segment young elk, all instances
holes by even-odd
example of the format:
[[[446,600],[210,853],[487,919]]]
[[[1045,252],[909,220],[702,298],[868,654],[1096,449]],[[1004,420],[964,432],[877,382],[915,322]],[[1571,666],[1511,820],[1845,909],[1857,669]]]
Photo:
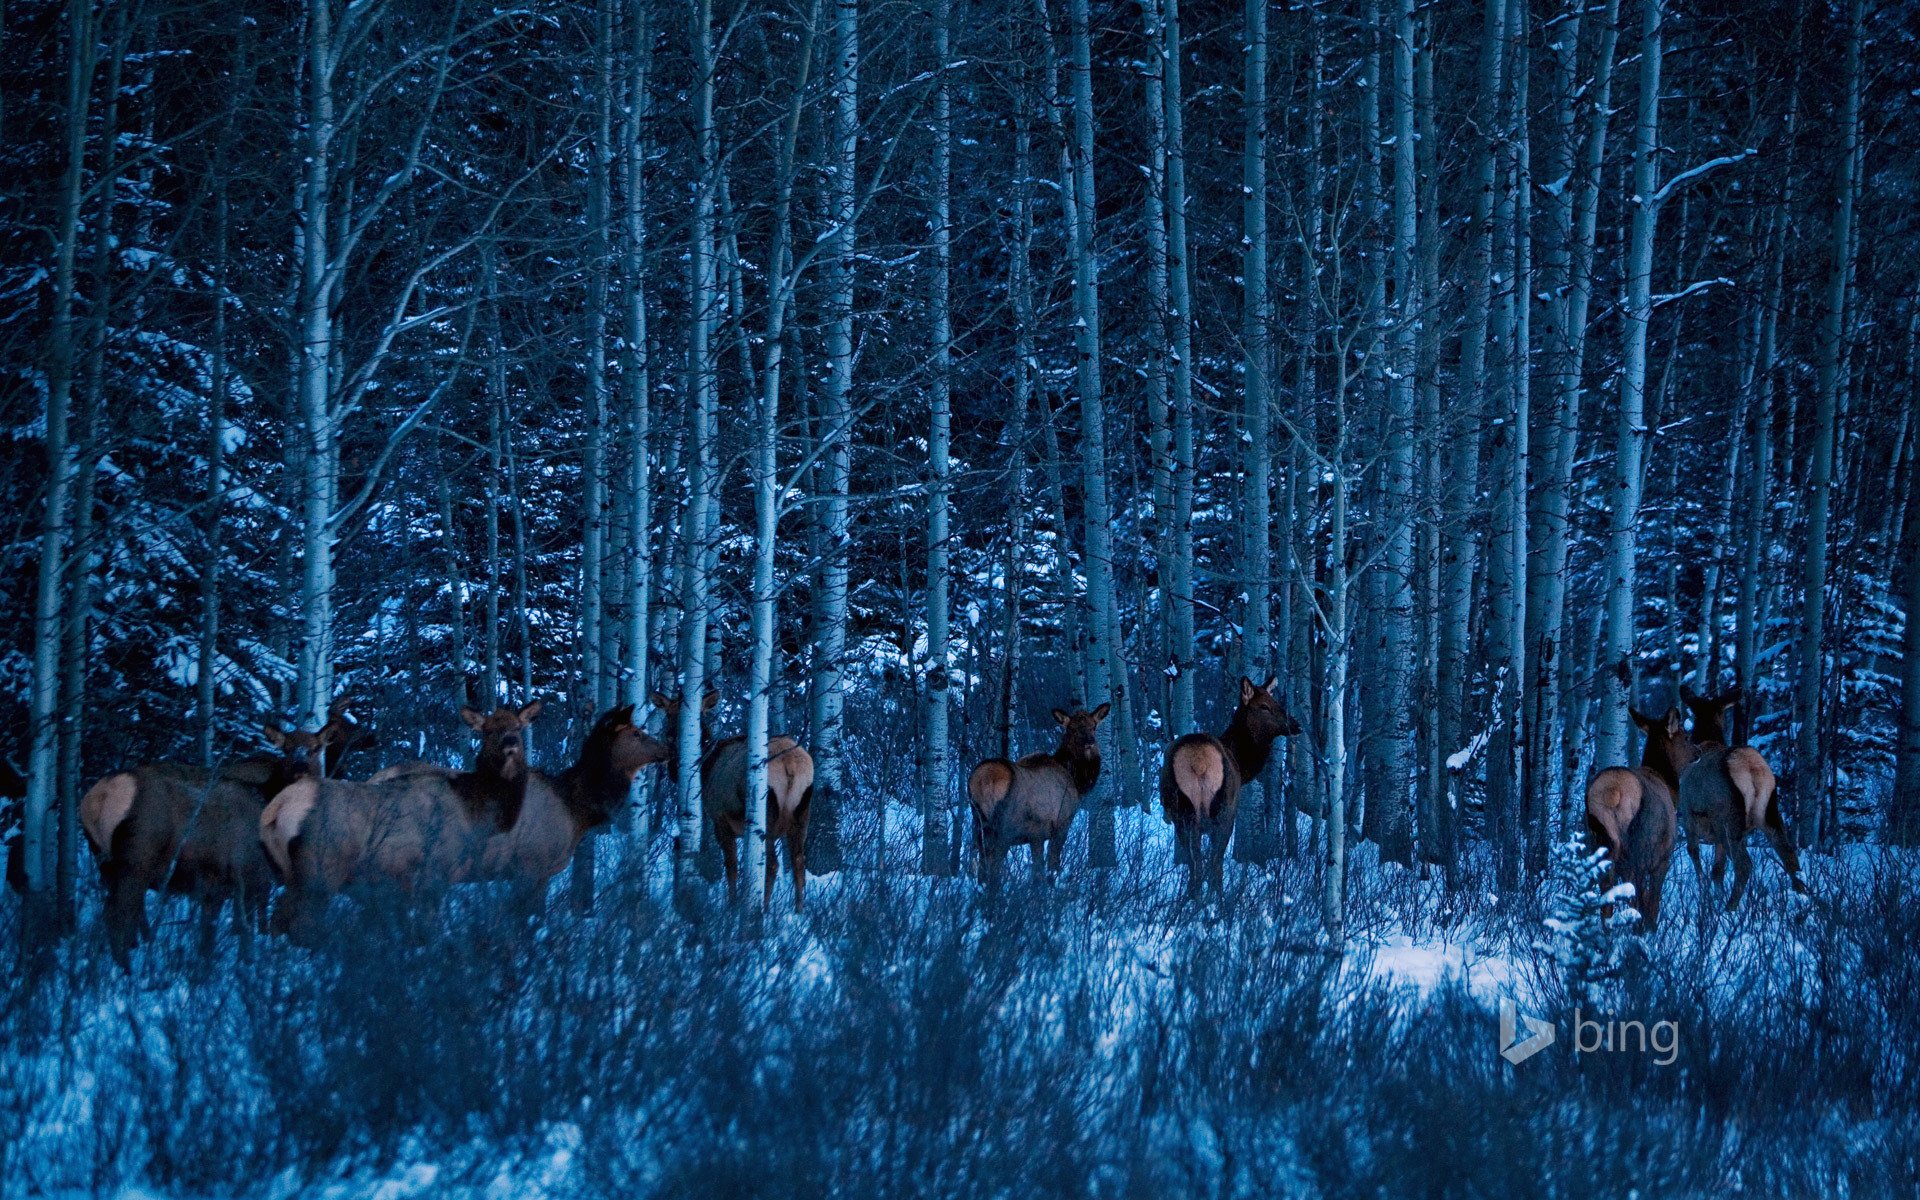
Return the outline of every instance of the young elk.
[[[1629,708],[1630,718],[1646,735],[1640,767],[1609,767],[1596,774],[1586,790],[1586,819],[1590,845],[1606,848],[1616,876],[1634,887],[1633,906],[1641,915],[1648,931],[1657,927],[1661,898],[1675,842],[1675,796],[1681,774],[1697,759],[1698,751],[1684,730],[1680,711],[1675,707],[1658,719]]]
[[[328,722],[318,732],[286,732],[270,723],[263,732],[279,755],[247,758],[217,770],[168,763],[154,764],[104,777],[80,799],[79,815],[106,889],[105,921],[111,950],[118,964],[127,967],[132,949],[146,932],[145,894],[150,891],[193,895],[201,903],[201,950],[210,951],[218,912],[230,898],[243,935],[262,923],[276,877],[258,839],[259,818],[271,795],[297,780],[323,774],[325,750],[342,739],[344,702],[335,702]]]
[[[1188,734],[1175,741],[1167,753],[1161,774],[1160,790],[1164,816],[1175,828],[1177,843],[1189,866],[1189,894],[1197,898],[1209,880],[1217,893],[1223,891],[1223,859],[1232,834],[1240,787],[1263,770],[1275,738],[1300,734],[1301,728],[1276,697],[1277,679],[1271,677],[1263,687],[1242,676],[1239,701],[1225,732],[1218,737],[1203,733]],[[1202,854],[1202,838],[1209,844]]]
[[[769,904],[779,866],[773,843],[784,840],[794,888],[794,911],[803,911],[805,883],[805,842],[815,768],[810,754],[791,737],[776,734],[768,738],[767,848],[763,904]],[[745,735],[735,735],[716,742],[703,753],[700,770],[703,814],[711,823],[723,853],[729,888],[738,887],[738,842],[746,833],[746,803],[747,751]],[[655,691],[649,699],[666,714],[665,741],[669,747],[677,747],[683,705]],[[701,703],[702,716],[718,703],[718,692],[709,691]],[[678,782],[678,756],[668,759],[669,777]]]
[[[1000,758],[985,760],[972,770],[967,786],[975,818],[975,838],[981,879],[990,885],[998,884],[1009,848],[1024,844],[1032,849],[1035,878],[1060,871],[1067,834],[1083,797],[1093,789],[1101,772],[1101,756],[1095,732],[1111,711],[1105,702],[1092,711],[1054,709],[1051,714],[1062,729],[1060,744],[1052,754],[1031,754],[1015,762]]]
[[[1756,829],[1765,834],[1788,873],[1793,890],[1803,893],[1807,890],[1800,877],[1797,854],[1779,806],[1775,776],[1759,751],[1747,746],[1727,747],[1723,714],[1741,699],[1737,688],[1717,696],[1699,696],[1683,685],[1682,697],[1693,715],[1693,737],[1701,750],[1698,760],[1681,774],[1678,787],[1679,805],[1685,824],[1688,852],[1704,896],[1707,876],[1703,871],[1697,844],[1704,841],[1716,849],[1711,871],[1712,882],[1721,882],[1729,858],[1733,861],[1735,878],[1726,908],[1732,911],[1742,898],[1752,867],[1744,841]]]
[[[463,706],[460,716],[483,740],[474,771],[462,773],[411,766],[364,783],[303,779],[278,792],[260,815],[257,836],[288,885],[277,920],[299,940],[310,940],[329,897],[350,888],[397,888],[401,893],[434,892],[474,875],[490,838],[514,827],[529,786],[523,733],[540,711],[541,700],[519,709],[502,708],[487,716]]]
[[[554,778],[535,771],[529,778],[517,821],[506,831],[488,839],[473,880],[510,880],[543,900],[546,883],[569,863],[581,840],[598,827],[605,826],[627,801],[632,781],[645,766],[669,760],[668,747],[644,732],[635,723],[632,704],[602,714],[582,744],[578,761]]]

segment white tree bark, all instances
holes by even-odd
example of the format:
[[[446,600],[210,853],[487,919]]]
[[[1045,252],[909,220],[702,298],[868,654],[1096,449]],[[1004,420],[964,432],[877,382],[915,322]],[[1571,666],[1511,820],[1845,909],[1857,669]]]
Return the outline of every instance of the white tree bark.
[[[1652,310],[1651,277],[1656,229],[1663,8],[1664,0],[1642,0],[1639,85],[1634,132],[1631,213],[1623,322],[1623,356],[1615,450],[1615,471],[1609,499],[1608,551],[1604,570],[1605,618],[1599,666],[1603,690],[1596,719],[1595,762],[1605,767],[1627,762],[1627,706],[1631,698],[1637,526],[1643,486],[1643,465],[1647,435],[1645,407],[1648,328]]]
[[[1796,819],[1796,834],[1803,845],[1820,845],[1823,840],[1825,758],[1822,731],[1821,693],[1827,679],[1823,651],[1827,597],[1827,541],[1834,476],[1836,414],[1845,380],[1845,318],[1854,260],[1853,222],[1860,143],[1860,103],[1864,0],[1850,0],[1840,152],[1831,227],[1831,261],[1819,331],[1817,395],[1809,472],[1803,595],[1794,710],[1795,736],[1792,796]]]
[[[929,307],[932,351],[928,452],[927,584],[926,765],[922,803],[922,870],[929,874],[945,874],[951,869],[949,835],[952,802],[949,670],[950,561],[949,540],[952,338],[950,306],[951,241],[952,81],[950,38],[951,0],[935,0],[934,25],[935,86],[933,136],[933,190],[930,226],[933,262]]]

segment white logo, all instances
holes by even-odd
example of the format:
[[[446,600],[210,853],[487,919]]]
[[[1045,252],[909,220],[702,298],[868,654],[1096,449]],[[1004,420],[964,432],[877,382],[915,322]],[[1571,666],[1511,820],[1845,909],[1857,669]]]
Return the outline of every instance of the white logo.
[[[1550,1022],[1521,1014],[1512,1000],[1503,998],[1500,1005],[1499,1052],[1509,1063],[1517,1065],[1555,1042],[1557,1028]],[[1528,1034],[1523,1038],[1517,1036],[1517,1020],[1524,1020]]]

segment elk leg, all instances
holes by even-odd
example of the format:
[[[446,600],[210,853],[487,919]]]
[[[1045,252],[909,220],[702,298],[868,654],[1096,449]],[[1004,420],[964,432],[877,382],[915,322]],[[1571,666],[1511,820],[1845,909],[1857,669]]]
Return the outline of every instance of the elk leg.
[[[197,898],[199,911],[197,950],[203,960],[212,959],[215,949],[218,923],[224,904],[224,898],[217,894],[209,895],[203,894]]]
[[[1065,831],[1049,839],[1047,843],[1047,854],[1048,870],[1050,874],[1057,877],[1061,872],[1063,861],[1066,836]]]
[[[1763,830],[1790,877],[1790,884],[1794,891],[1807,895],[1808,891],[1801,877],[1796,848],[1784,824],[1776,794],[1769,799],[1766,807]]]
[[[1727,911],[1731,912],[1736,909],[1743,895],[1752,868],[1750,857],[1746,849],[1744,836],[1730,834],[1727,846],[1733,861],[1734,879],[1731,893],[1727,905]]]
[[[1656,929],[1658,924],[1661,901],[1666,876],[1670,868],[1670,860],[1657,862],[1649,873],[1648,886],[1643,903],[1642,913],[1644,920],[1644,927],[1649,934]]]
[[[1188,868],[1188,897],[1197,899],[1200,895],[1205,873],[1205,866],[1200,853],[1200,837],[1197,821],[1182,822],[1177,828],[1176,842],[1179,856]]]
[[[803,911],[805,879],[804,832],[800,830],[789,831],[786,839],[788,864],[793,880],[795,914]]]
[[[730,893],[737,891],[739,868],[737,841],[721,819],[715,818],[713,825],[715,835],[721,846],[725,868],[725,875]]]
[[[106,918],[110,949],[116,963],[124,969],[130,967],[130,955],[146,924],[144,885],[123,871],[115,871],[109,882]]]
[[[1033,878],[1035,882],[1043,881],[1045,874],[1045,839],[1038,839],[1028,843],[1032,857]]]
[[[765,841],[765,860],[763,898],[763,910],[770,908],[771,896],[778,873],[779,865],[777,841],[768,837]]]

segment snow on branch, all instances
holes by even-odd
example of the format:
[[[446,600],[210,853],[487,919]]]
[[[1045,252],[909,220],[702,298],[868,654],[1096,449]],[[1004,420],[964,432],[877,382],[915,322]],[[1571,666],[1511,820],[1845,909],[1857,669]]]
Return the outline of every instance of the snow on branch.
[[[1704,162],[1678,174],[1657,190],[1651,202],[1655,209],[1659,207],[1680,187],[1724,166],[1735,164],[1758,154],[1755,148],[1746,148],[1738,154],[1718,157]]]

